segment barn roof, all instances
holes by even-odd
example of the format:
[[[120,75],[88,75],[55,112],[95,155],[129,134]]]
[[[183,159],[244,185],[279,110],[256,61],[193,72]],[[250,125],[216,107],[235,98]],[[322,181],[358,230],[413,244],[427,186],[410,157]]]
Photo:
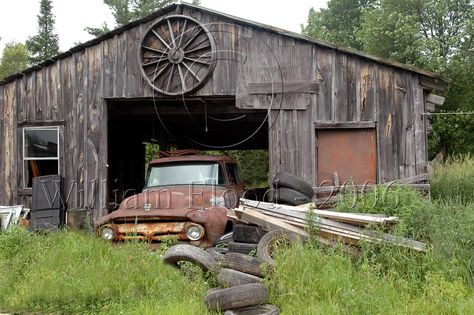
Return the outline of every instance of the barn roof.
[[[54,63],[71,55],[76,52],[82,51],[103,41],[125,32],[141,24],[151,21],[164,14],[175,11],[181,6],[196,9],[235,22],[235,23],[260,29],[314,44],[323,47],[369,60],[382,64],[410,71],[435,79],[441,86],[446,86],[451,80],[444,76],[437,74],[409,65],[371,55],[354,49],[339,46],[335,44],[313,38],[308,36],[260,23],[248,20],[210,9],[186,3],[179,4],[175,3],[158,10],[147,16],[141,19],[137,20],[115,29],[103,35],[69,49],[69,50],[22,71],[12,75],[0,81],[1,86],[25,75]]]

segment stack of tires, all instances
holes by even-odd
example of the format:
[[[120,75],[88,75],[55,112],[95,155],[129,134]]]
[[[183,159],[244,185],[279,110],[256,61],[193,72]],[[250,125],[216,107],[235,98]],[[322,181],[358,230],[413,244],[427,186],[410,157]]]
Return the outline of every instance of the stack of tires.
[[[273,201],[279,203],[291,205],[296,206],[304,204],[311,202],[314,195],[314,191],[312,185],[304,180],[293,175],[288,173],[281,172],[276,174],[273,180]]]
[[[164,262],[177,266],[180,261],[188,261],[193,263],[200,267],[203,271],[217,274],[217,281],[219,284],[219,288],[214,288],[208,291],[204,299],[204,303],[209,311],[225,311],[224,315],[234,315],[241,314],[254,315],[258,314],[265,315],[277,315],[281,313],[276,306],[269,304],[269,294],[268,289],[263,283],[264,271],[268,271],[269,266],[262,259],[237,252],[229,252],[224,255],[214,257],[217,251],[209,252],[193,246],[185,244],[180,244],[172,247],[166,252],[163,258]],[[222,261],[218,263],[216,259]]]
[[[228,252],[235,252],[244,254],[248,255],[252,253],[256,253],[257,248],[258,244],[261,239],[266,233],[262,228],[257,226],[237,223],[234,226],[232,239],[228,243]]]

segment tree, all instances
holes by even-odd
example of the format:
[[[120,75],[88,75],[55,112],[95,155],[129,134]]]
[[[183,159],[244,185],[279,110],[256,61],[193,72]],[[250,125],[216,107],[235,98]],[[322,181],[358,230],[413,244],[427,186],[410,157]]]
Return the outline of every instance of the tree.
[[[55,31],[55,18],[52,11],[52,0],[41,0],[40,7],[40,12],[38,16],[38,33],[27,40],[26,44],[30,53],[30,61],[33,63],[39,63],[58,54],[59,50],[59,38]]]
[[[361,27],[363,12],[372,10],[374,0],[331,0],[327,3],[328,8],[317,11],[312,8],[310,9],[306,26],[301,25],[302,33],[309,36],[328,41],[344,46],[362,50],[362,43],[357,36],[357,34]]]
[[[111,10],[116,23],[119,27],[129,23],[134,20],[144,17],[159,9],[168,5],[174,1],[171,0],[102,0]],[[97,37],[109,32],[110,30],[107,24],[103,23],[102,27],[97,28],[93,27],[87,27],[85,30],[90,34]]]
[[[3,51],[2,56],[0,63],[0,80],[18,72],[25,69],[28,65],[29,56],[28,54],[28,50],[25,44],[12,42],[6,44]]]

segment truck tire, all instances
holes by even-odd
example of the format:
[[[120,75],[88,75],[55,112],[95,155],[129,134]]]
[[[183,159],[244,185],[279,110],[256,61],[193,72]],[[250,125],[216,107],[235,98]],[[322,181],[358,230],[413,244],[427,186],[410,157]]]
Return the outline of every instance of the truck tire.
[[[314,195],[314,191],[312,185],[304,180],[293,175],[289,173],[281,172],[276,174],[273,180],[273,184],[276,189],[283,187],[289,188],[298,191],[311,200]]]
[[[236,224],[234,227],[233,234],[233,238],[235,242],[250,243],[252,243],[257,244],[260,240],[266,233],[261,227],[252,225],[240,224]]]
[[[304,204],[311,202],[311,199],[310,199],[306,196],[298,191],[289,188],[281,187],[282,188],[278,188],[277,192],[275,194],[275,198],[274,198],[276,202],[281,203],[290,204],[288,205],[296,206]]]
[[[236,309],[227,310],[224,314],[225,315],[278,315],[280,314],[280,310],[275,305],[265,304],[264,305],[260,305],[252,306]]]
[[[205,251],[213,257],[216,261],[217,262],[222,262],[224,259],[225,255],[228,251],[227,249],[223,249],[214,247],[210,247],[205,249]]]
[[[191,245],[185,244],[179,244],[169,248],[166,252],[163,257],[163,261],[168,264],[175,266],[178,266],[178,262],[185,261],[191,262],[195,264],[200,267],[204,272],[209,270],[213,271],[217,270],[218,266],[216,261],[210,254],[206,252],[202,249]]]
[[[229,252],[231,253],[226,254],[224,260],[223,267],[226,268],[232,269],[253,275],[259,277],[264,277],[264,271],[262,267],[264,261],[256,257],[249,256],[241,253]]]
[[[251,244],[253,243],[246,243],[231,241],[229,241],[228,246],[228,250],[229,252],[233,252],[242,253],[247,255],[254,250],[258,249],[257,248],[257,243]]]
[[[224,288],[235,286],[252,283],[260,283],[264,280],[259,277],[245,273],[231,269],[226,268],[222,268],[217,276],[217,280],[220,286]]]
[[[257,305],[261,304],[265,304],[269,302],[269,296],[268,289],[263,284],[257,283],[250,284],[246,284],[214,291],[205,296],[204,301],[207,308],[211,311],[220,311]]]
[[[287,244],[295,242],[301,242],[301,240],[297,234],[289,232],[285,230],[280,229],[276,229],[269,232],[261,239],[257,247],[257,257],[266,263],[272,266],[275,264],[275,261],[273,253],[276,243],[279,242],[287,243]],[[285,244],[282,245],[285,246]]]

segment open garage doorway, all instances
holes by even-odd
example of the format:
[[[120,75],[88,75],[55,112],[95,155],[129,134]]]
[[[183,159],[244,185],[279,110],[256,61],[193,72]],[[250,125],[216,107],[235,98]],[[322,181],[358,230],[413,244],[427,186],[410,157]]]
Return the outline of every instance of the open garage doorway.
[[[162,151],[176,149],[197,149],[206,153],[213,154],[222,152],[231,154],[239,160],[238,156],[249,156],[255,159],[255,154],[244,154],[250,150],[262,150],[268,153],[268,124],[266,110],[243,109],[235,108],[235,98],[219,98],[174,99],[165,100],[159,99],[115,99],[107,101],[108,117],[108,172],[109,194],[109,211],[117,207],[123,198],[132,195],[141,191],[145,180],[145,165],[151,154],[156,154],[150,148],[158,148]],[[268,154],[264,154],[266,158],[265,165],[268,170]]]

